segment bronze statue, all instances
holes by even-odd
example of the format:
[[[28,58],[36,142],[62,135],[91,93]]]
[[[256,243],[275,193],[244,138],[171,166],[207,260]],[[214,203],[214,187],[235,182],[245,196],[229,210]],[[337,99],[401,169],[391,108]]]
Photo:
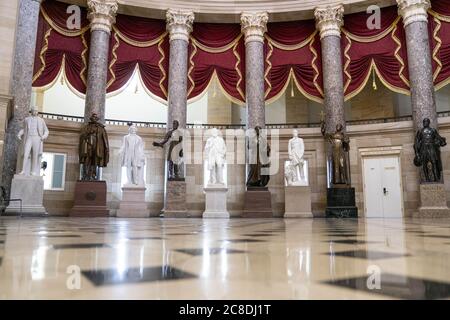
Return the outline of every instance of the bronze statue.
[[[421,167],[421,181],[426,182],[442,182],[442,165],[440,153],[440,147],[446,146],[446,139],[440,136],[436,129],[430,127],[430,120],[426,117],[423,121],[423,128],[417,131],[414,146],[415,155],[414,162],[415,166]]]
[[[343,126],[340,124],[336,124],[336,133],[325,133],[325,124],[322,120],[321,130],[322,134],[326,140],[330,143],[331,147],[331,173],[330,182],[334,185],[350,185],[350,180],[348,176],[348,153],[350,148],[348,136],[343,132]]]
[[[159,147],[163,148],[166,143],[170,141],[168,151],[166,156],[168,165],[168,180],[183,180],[183,177],[181,173],[181,169],[183,164],[183,148],[182,144],[183,138],[182,132],[179,128],[179,122],[176,120],[173,121],[172,129],[167,132],[163,140],[159,142],[153,142],[153,146]]]
[[[255,128],[255,135],[249,137],[247,142],[248,158],[249,169],[246,183],[247,187],[265,187],[268,183],[270,179],[269,171],[270,163],[269,159],[270,155],[270,146],[267,141],[267,139],[260,134],[261,127],[257,126]]]
[[[99,167],[106,167],[109,161],[109,146],[107,134],[103,124],[99,123],[99,119],[96,113],[93,113],[90,118],[90,121],[82,127],[80,135],[79,150],[79,163],[82,164],[82,180],[99,180],[97,173]]]

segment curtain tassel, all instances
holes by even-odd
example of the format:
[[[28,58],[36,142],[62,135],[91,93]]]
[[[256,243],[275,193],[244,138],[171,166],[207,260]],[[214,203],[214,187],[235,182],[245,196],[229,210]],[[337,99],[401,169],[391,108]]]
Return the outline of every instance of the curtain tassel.
[[[375,70],[373,67],[372,72],[372,76],[373,80],[372,84],[373,90],[377,90],[377,87],[375,74]]]

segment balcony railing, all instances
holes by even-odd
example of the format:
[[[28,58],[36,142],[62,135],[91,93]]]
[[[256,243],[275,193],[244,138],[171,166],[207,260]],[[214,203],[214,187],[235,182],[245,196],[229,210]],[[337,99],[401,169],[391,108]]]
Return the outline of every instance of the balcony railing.
[[[359,125],[370,124],[389,123],[405,121],[412,121],[412,115],[405,115],[407,116],[380,118],[372,119],[352,120],[346,121],[346,125]],[[129,121],[125,120],[105,119],[105,123],[109,125],[126,126],[132,123],[139,127],[152,128],[166,128],[166,123],[158,122]],[[245,129],[245,124],[203,124],[189,123],[185,126],[190,129],[209,129],[213,128],[222,129]],[[313,122],[311,123],[293,123],[271,124],[266,124],[266,129],[315,128],[320,127],[320,122]],[[45,119],[59,120],[77,122],[84,122],[84,117],[40,112],[40,116]],[[450,111],[437,112],[438,117],[450,117]]]

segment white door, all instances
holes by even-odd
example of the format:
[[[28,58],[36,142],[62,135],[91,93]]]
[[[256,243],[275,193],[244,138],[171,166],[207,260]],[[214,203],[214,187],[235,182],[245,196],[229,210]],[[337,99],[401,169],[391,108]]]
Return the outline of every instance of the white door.
[[[401,184],[400,177],[399,157],[371,157],[369,158],[364,158],[364,196],[366,217],[401,218],[403,209]]]

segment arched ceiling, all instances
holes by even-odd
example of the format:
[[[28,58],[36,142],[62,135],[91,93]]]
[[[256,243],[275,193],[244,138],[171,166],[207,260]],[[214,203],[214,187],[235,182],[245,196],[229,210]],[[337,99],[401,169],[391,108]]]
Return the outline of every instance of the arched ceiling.
[[[313,18],[313,14],[314,8],[343,3],[345,10],[345,14],[357,12],[365,11],[369,5],[375,4],[382,7],[396,4],[396,0],[344,0],[340,1],[332,0],[226,0],[197,0],[193,1],[187,0],[119,0],[119,12],[130,15],[162,19],[165,19],[165,11],[169,8],[178,9],[192,9],[195,13],[195,21],[200,22],[216,22],[235,23],[240,21],[239,16],[242,11],[267,11],[269,14],[269,21],[284,21],[310,19]],[[58,1],[86,6],[87,0],[60,0]]]

